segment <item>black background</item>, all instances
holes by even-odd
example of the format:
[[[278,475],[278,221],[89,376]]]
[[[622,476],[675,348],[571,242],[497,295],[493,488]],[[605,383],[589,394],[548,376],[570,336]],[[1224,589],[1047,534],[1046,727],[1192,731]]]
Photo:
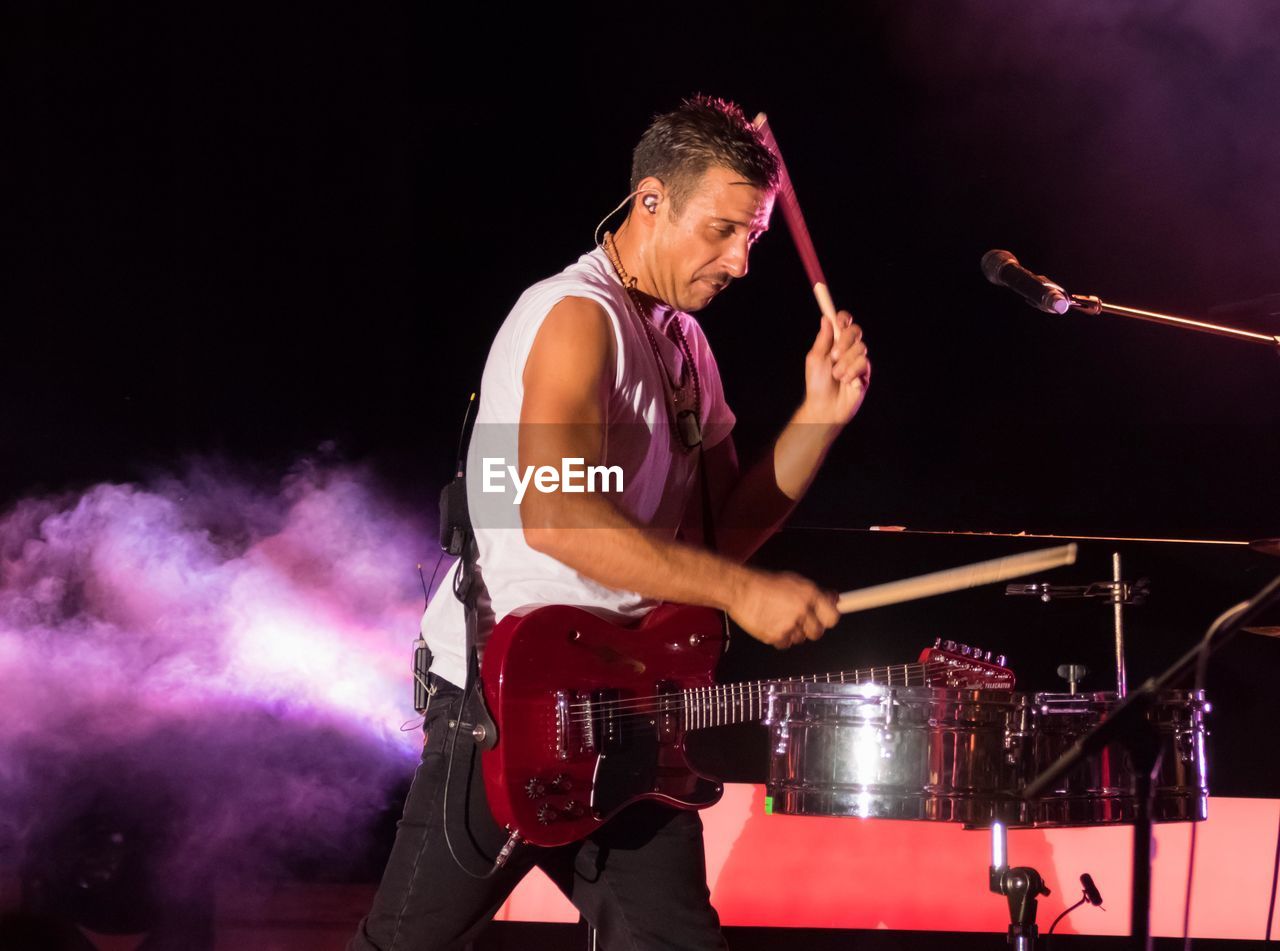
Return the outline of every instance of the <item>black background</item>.
[[[521,290],[589,250],[593,225],[626,194],[630,150],[650,116],[701,90],[770,114],[837,300],[864,324],[876,377],[865,408],[834,451],[794,524],[834,530],[898,524],[920,529],[1247,539],[1280,535],[1280,362],[1267,349],[1113,318],[1048,318],[982,280],[979,258],[999,246],[1078,293],[1188,315],[1280,290],[1279,10],[1267,3],[863,3],[819,6],[634,8],[608,4],[517,13],[486,6],[446,16],[421,4],[11,4],[3,147],[5,312],[0,354],[0,504],[35,493],[145,476],[191,452],[223,454],[273,471],[322,444],[372,465],[408,503],[428,507],[449,473],[460,416],[497,327]],[[717,352],[744,457],[757,453],[802,397],[802,360],[818,321],[781,217],[752,257],[752,273],[700,317]],[[1105,668],[1109,620],[1100,606],[1048,615],[988,592],[845,623],[868,637],[781,659],[751,644],[730,662],[730,674],[890,659],[954,630],[1025,660],[1023,683],[1048,690],[1070,644]],[[1227,605],[1263,585],[1276,563],[1238,549],[1138,546],[1127,549],[1155,592],[1132,648],[1137,670],[1151,673]],[[783,537],[762,556],[843,589],[1031,546],[960,538],[944,543],[831,531]],[[1224,662],[1225,692],[1247,697],[1237,737],[1267,722],[1275,643],[1255,640]],[[1274,791],[1271,774],[1226,765],[1223,791]],[[1105,579],[1110,546],[1100,546],[1065,583]]]

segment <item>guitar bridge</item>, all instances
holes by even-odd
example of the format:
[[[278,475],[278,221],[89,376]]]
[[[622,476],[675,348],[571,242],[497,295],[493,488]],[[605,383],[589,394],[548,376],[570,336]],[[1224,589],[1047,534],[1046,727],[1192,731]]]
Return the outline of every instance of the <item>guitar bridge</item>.
[[[589,731],[590,719],[574,712],[575,706],[583,705],[580,700],[578,705],[572,702],[576,696],[567,691],[562,690],[555,693],[556,755],[560,761],[568,760],[575,751],[574,746],[580,747],[575,752],[583,752],[580,743],[576,742],[583,734],[583,725]]]
[[[557,691],[555,695],[555,713],[556,757],[564,762],[575,757],[616,750],[622,743],[617,706],[621,691],[607,689],[588,692]]]
[[[623,701],[624,692],[618,689],[602,689],[586,692],[560,690],[554,693],[554,754],[559,761],[567,761],[581,756],[602,755],[619,752],[640,732],[652,732],[667,742],[675,741],[679,733],[679,688],[672,682],[659,682],[657,696]]]

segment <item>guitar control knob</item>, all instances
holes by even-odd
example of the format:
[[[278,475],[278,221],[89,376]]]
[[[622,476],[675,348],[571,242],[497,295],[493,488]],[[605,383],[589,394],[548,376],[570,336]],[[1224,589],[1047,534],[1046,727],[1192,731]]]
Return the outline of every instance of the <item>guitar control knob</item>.
[[[535,777],[530,779],[525,786],[526,793],[530,799],[538,799],[547,795],[548,789],[545,783]]]
[[[571,818],[575,819],[583,816],[585,812],[585,808],[580,802],[570,800],[563,808],[562,813],[563,818]]]
[[[557,809],[549,804],[544,804],[538,808],[536,815],[539,822],[544,825],[548,825],[560,819],[561,815]]]
[[[566,774],[561,773],[555,777],[550,786],[550,791],[560,794],[564,794],[570,792],[573,787],[572,782]]]

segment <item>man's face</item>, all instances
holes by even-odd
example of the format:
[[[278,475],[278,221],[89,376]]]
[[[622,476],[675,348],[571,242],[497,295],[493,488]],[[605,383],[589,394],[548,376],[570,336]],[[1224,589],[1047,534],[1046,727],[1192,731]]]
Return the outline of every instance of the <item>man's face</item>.
[[[671,217],[669,207],[659,207],[653,245],[655,254],[654,269],[660,294],[666,302],[685,312],[696,312],[705,307],[732,280],[746,276],[750,249],[768,227],[773,204],[773,193],[743,181],[740,175],[723,167],[713,166],[706,171],[676,218]]]

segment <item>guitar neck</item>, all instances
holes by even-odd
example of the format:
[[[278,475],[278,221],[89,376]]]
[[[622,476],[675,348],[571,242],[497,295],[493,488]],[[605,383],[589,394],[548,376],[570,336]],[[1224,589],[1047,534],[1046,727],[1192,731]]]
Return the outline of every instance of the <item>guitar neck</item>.
[[[686,731],[759,720],[764,717],[769,687],[780,684],[831,683],[869,683],[906,686],[929,686],[925,664],[913,663],[789,678],[713,685],[708,687],[685,689],[682,693]]]

